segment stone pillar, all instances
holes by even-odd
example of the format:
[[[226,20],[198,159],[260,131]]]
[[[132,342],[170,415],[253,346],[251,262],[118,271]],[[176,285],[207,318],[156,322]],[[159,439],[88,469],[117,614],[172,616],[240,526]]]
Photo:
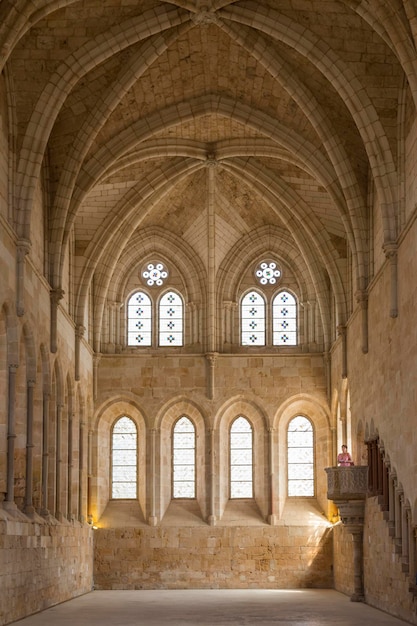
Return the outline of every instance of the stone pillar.
[[[50,290],[50,326],[50,349],[52,353],[56,353],[57,349],[57,319],[59,302],[63,297],[65,292],[60,288]]]
[[[41,515],[46,517],[49,515],[48,502],[48,483],[49,461],[49,404],[50,398],[49,393],[45,392],[43,394],[43,407],[42,430],[42,479],[41,502]]]
[[[389,496],[388,515],[388,519],[389,533],[391,537],[395,535],[395,486],[394,481],[396,477],[394,473],[390,473],[388,481]]]
[[[341,324],[337,326],[338,333],[341,338],[342,342],[342,373],[341,371],[342,378],[347,378],[347,331],[346,326]]]
[[[278,516],[276,508],[277,497],[276,480],[276,476],[274,471],[275,465],[275,452],[276,448],[275,443],[275,430],[271,427],[268,432],[269,456],[269,465],[270,469],[269,480],[269,500],[268,507],[269,511],[268,520],[271,525],[275,525],[278,519]]]
[[[80,345],[85,332],[85,327],[82,325],[77,325],[75,329],[75,380],[78,381],[80,380]]]
[[[62,414],[63,404],[56,404],[56,439],[55,462],[55,512],[55,516],[58,520],[62,519],[61,501],[62,467]]]
[[[224,307],[224,334],[223,341],[226,346],[231,346],[233,343],[233,333],[234,323],[233,325],[234,314],[237,307],[237,303],[233,301],[224,301],[223,305]]]
[[[27,428],[26,451],[26,472],[25,495],[25,499],[24,512],[27,514],[32,514],[36,512],[33,505],[33,450],[34,446],[33,441],[33,411],[35,380],[27,380]]]
[[[395,319],[398,315],[398,245],[394,242],[388,242],[383,245],[383,249],[386,257],[389,262],[390,266],[391,280],[391,290],[390,297],[391,301],[390,316]]]
[[[71,521],[74,519],[73,510],[73,495],[72,491],[73,475],[73,433],[74,413],[70,413],[68,416],[68,431],[67,462],[67,519]]]
[[[359,290],[355,293],[357,302],[360,306],[361,312],[361,322],[362,344],[362,351],[364,354],[368,353],[368,292],[365,290]]]
[[[402,495],[401,517],[402,531],[402,543],[401,547],[402,549],[401,556],[402,568],[403,572],[408,573],[409,569],[409,528],[411,525],[411,510],[409,505],[404,499],[404,495]]]
[[[30,253],[31,244],[29,240],[21,239],[17,241],[16,254],[16,312],[19,317],[23,316],[25,312],[24,301],[24,288],[25,266],[25,256]]]
[[[208,311],[207,320],[207,348],[210,353],[214,353],[218,342],[216,317],[217,313],[216,298],[216,211],[215,200],[216,180],[215,171],[217,166],[217,162],[214,154],[208,154],[206,159],[207,175],[207,187],[206,202],[208,243],[207,274],[207,307]]]
[[[363,569],[363,521],[362,525],[347,527],[348,531],[352,534],[353,539],[354,557],[354,592],[351,597],[351,601],[358,602],[364,602]]]
[[[316,301],[310,299],[307,303],[307,327],[305,330],[305,337],[307,335],[307,342],[310,349],[315,347],[316,343],[316,305],[317,307]]]
[[[215,367],[218,356],[218,353],[210,353],[205,355],[209,366],[208,369],[207,394],[209,399],[213,399],[215,392]]]
[[[85,515],[84,504],[84,489],[85,477],[84,454],[85,425],[84,421],[80,421],[79,430],[79,481],[78,504],[78,518],[81,523],[84,523],[86,519]]]
[[[403,494],[402,488],[397,485],[395,491],[395,544],[397,553],[401,553],[402,537],[402,522],[401,501]]]
[[[98,389],[98,369],[101,358],[101,354],[94,354],[93,359],[93,397],[95,401],[97,399]]]
[[[8,418],[7,441],[7,490],[6,499],[4,504],[6,508],[15,508],[14,497],[14,489],[15,473],[14,464],[15,442],[16,437],[15,430],[15,411],[16,389],[16,377],[18,365],[13,364],[9,365],[8,376]]]
[[[157,429],[151,429],[150,432],[151,443],[150,448],[150,456],[151,454],[150,462],[151,474],[150,481],[151,479],[150,500],[150,515],[148,520],[149,526],[156,526],[157,524],[156,501],[157,497],[156,490],[156,441]]]
[[[215,487],[215,482],[217,474],[216,470],[215,447],[215,433],[214,429],[209,429],[209,436],[210,448],[209,452],[210,466],[210,476],[209,478],[210,482],[209,486],[210,492],[210,509],[208,518],[208,522],[210,526],[214,526],[216,522],[215,501],[216,490]]]
[[[415,593],[417,588],[417,565],[416,561],[417,557],[417,551],[416,547],[417,539],[416,535],[417,531],[417,526],[412,526],[410,522],[409,531],[409,548],[410,546],[409,555],[409,590]]]
[[[87,436],[87,522],[92,525],[93,524],[92,505],[92,484],[93,472],[92,463],[93,455],[92,457],[93,449],[93,431],[89,428]]]

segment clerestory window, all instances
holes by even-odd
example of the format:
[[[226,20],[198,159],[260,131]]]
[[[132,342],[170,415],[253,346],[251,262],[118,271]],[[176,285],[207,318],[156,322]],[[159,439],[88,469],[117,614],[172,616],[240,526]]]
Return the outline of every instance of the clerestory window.
[[[182,297],[176,291],[170,290],[160,296],[156,308],[153,298],[147,293],[143,291],[136,291],[129,299],[127,305],[127,346],[143,346],[148,347],[156,345],[163,346],[182,346],[184,330],[184,309]],[[154,311],[159,310],[156,317]]]
[[[250,291],[241,299],[241,341],[242,345],[247,346],[251,345],[256,346],[265,346],[265,299],[258,291]]]
[[[280,291],[273,299],[272,307],[273,329],[273,345],[297,345],[297,305],[295,297],[287,291]]]

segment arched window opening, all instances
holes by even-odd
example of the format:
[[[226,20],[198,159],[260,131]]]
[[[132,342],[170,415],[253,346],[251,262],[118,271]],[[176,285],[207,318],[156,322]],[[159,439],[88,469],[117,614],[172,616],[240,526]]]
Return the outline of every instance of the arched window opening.
[[[128,332],[128,346],[152,346],[152,302],[148,295],[144,292],[138,291],[131,296],[128,302],[127,312]]]
[[[273,345],[297,345],[297,303],[295,297],[287,291],[280,291],[275,297],[273,301],[273,309],[272,313],[273,319]]]
[[[252,426],[246,418],[241,416],[234,420],[230,430],[230,498],[253,498],[253,435]]]
[[[170,291],[161,297],[159,304],[159,346],[183,346],[183,302],[181,297],[175,291]]]
[[[241,344],[244,346],[254,345],[255,346],[265,346],[265,301],[262,295],[255,291],[251,291],[242,298],[241,305]]]
[[[195,498],[196,468],[196,438],[194,425],[188,417],[182,416],[175,424],[173,431],[172,447],[173,469],[173,498]]]
[[[314,445],[313,428],[310,420],[302,416],[297,416],[291,420],[288,427],[287,436],[288,474],[288,496],[300,496],[309,497],[314,496],[315,492],[314,477]]]
[[[129,418],[125,416],[117,420],[113,428],[112,435],[111,457],[112,463],[111,497],[114,499],[130,499],[137,498],[137,431],[135,423]]]

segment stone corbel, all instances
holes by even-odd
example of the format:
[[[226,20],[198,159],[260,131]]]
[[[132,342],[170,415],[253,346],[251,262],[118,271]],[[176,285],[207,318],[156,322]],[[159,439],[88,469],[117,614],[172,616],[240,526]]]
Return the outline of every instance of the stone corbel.
[[[386,258],[389,262],[390,266],[390,279],[391,283],[390,292],[390,316],[395,319],[398,315],[398,245],[393,242],[388,242],[383,245],[383,249]]]
[[[50,291],[50,307],[51,311],[50,330],[51,337],[50,338],[50,349],[52,353],[56,353],[57,349],[57,313],[60,300],[63,298],[65,292],[61,288],[57,288]]]
[[[368,292],[365,290],[358,290],[355,294],[358,303],[361,309],[361,318],[362,340],[362,350],[363,354],[368,354]]]
[[[25,239],[20,239],[17,244],[16,253],[16,310],[17,316],[21,317],[25,314],[24,301],[24,294],[25,262],[26,255],[29,254],[31,247],[30,241]]]

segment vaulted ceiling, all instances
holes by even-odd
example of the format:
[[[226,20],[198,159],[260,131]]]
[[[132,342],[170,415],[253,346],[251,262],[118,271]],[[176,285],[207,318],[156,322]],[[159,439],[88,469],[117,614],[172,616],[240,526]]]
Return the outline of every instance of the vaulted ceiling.
[[[42,187],[48,222],[48,278],[54,288],[62,287],[69,244],[75,256],[75,313],[81,320],[93,278],[104,299],[122,278],[121,264],[130,269],[153,236],[187,249],[207,273],[216,273],[242,243],[264,238],[265,246],[289,262],[307,297],[317,297],[324,318],[335,302],[338,322],[344,323],[351,309],[351,292],[366,289],[370,277],[369,242],[371,191],[381,216],[381,242],[389,245],[398,235],[400,203],[398,179],[399,109],[407,101],[410,110],[416,92],[415,5],[409,0],[4,0],[0,4],[0,42],[9,100],[16,174],[14,180],[14,224],[20,238],[34,242],[34,210]]]

